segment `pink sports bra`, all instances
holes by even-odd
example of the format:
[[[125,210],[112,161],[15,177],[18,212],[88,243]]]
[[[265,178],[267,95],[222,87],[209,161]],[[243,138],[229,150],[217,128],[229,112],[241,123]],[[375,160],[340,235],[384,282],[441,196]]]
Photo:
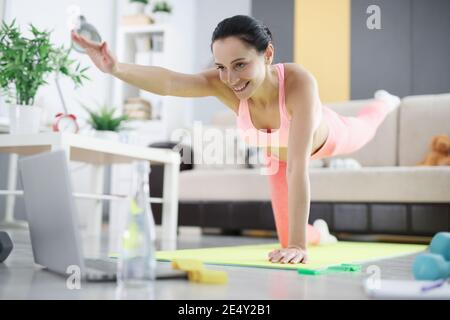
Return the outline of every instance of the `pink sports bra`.
[[[277,69],[279,81],[279,101],[280,123],[280,129],[257,129],[253,124],[250,114],[247,100],[240,100],[237,122],[237,127],[242,137],[247,145],[255,147],[266,147],[270,146],[275,147],[287,147],[288,145],[289,129],[291,120],[286,108],[285,102],[284,73],[284,64],[276,64],[275,66]],[[314,131],[319,127],[322,117],[322,110],[320,110],[314,127]]]

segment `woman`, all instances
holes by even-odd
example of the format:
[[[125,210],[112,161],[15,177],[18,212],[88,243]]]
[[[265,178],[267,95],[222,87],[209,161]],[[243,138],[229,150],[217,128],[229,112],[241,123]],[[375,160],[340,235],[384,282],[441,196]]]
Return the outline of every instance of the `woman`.
[[[377,92],[375,101],[361,110],[357,117],[342,117],[321,104],[316,81],[308,71],[294,63],[272,65],[275,50],[269,29],[258,21],[248,16],[239,15],[221,21],[213,32],[211,47],[216,67],[195,75],[178,73],[159,67],[134,65],[118,62],[109,51],[106,42],[95,44],[72,32],[72,39],[85,49],[95,65],[101,70],[137,87],[156,94],[183,97],[196,97],[215,96],[237,114],[239,128],[245,133],[247,142],[267,148],[267,156],[270,166],[278,169],[269,175],[276,226],[281,248],[269,253],[269,261],[283,263],[307,263],[307,245],[320,243],[320,232],[308,224],[310,204],[310,187],[308,175],[309,160],[353,152],[369,142],[387,114],[398,106],[399,98],[382,91]]]

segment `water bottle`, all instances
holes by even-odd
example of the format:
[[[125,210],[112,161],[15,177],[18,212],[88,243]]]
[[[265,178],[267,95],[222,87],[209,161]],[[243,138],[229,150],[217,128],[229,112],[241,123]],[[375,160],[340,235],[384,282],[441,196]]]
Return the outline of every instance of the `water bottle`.
[[[133,162],[132,194],[131,194],[126,224],[121,239],[121,248],[118,262],[117,279],[119,285],[133,286],[150,285],[155,278],[156,261],[155,254],[155,226],[150,204],[148,201],[149,191],[149,180],[150,166],[148,162],[144,161]]]

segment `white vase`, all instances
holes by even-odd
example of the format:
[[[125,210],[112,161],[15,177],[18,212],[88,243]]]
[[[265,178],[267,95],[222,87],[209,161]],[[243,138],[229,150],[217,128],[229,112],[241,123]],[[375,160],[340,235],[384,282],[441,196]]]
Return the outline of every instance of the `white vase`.
[[[10,134],[35,134],[39,132],[41,121],[42,110],[40,107],[27,105],[9,105]]]
[[[118,132],[102,130],[95,130],[93,136],[97,138],[113,141],[120,141],[120,136]]]
[[[155,21],[155,24],[167,24],[169,21],[170,13],[159,11],[153,13],[153,17]]]

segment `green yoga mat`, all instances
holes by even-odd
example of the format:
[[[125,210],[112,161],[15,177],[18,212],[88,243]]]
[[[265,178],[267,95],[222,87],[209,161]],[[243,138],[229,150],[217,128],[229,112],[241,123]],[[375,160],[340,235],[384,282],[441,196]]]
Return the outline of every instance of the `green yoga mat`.
[[[253,245],[245,246],[223,247],[169,251],[161,251],[157,252],[157,259],[161,261],[171,261],[175,259],[192,259],[199,260],[206,264],[238,266],[283,269],[291,269],[296,270],[300,268],[304,268],[316,270],[333,265],[353,263],[359,263],[415,253],[425,250],[427,246],[423,245],[380,243],[337,242],[337,244],[318,246],[312,246],[308,249],[309,261],[307,264],[282,264],[269,262],[266,257],[271,250],[279,248],[278,244]]]

